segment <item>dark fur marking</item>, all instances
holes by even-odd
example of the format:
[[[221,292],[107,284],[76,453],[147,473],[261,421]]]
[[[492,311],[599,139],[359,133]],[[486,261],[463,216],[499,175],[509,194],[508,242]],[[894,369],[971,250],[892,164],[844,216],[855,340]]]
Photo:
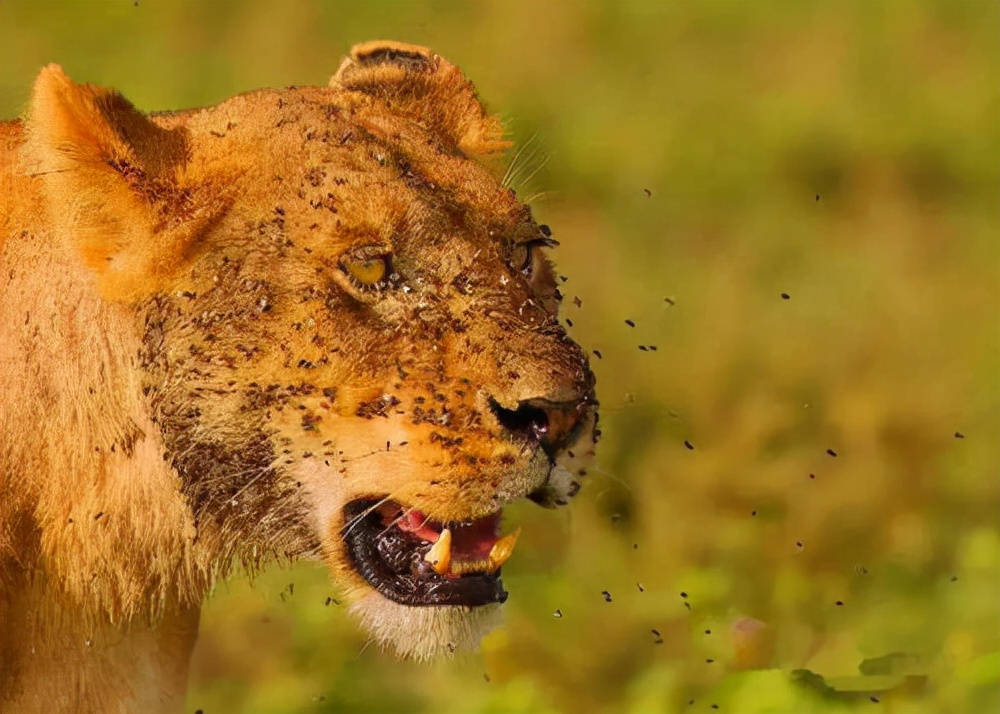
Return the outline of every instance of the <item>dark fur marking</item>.
[[[366,52],[357,54],[355,58],[359,65],[366,67],[382,64],[396,64],[411,71],[428,72],[433,70],[433,61],[431,57],[425,54],[393,47],[379,47]]]

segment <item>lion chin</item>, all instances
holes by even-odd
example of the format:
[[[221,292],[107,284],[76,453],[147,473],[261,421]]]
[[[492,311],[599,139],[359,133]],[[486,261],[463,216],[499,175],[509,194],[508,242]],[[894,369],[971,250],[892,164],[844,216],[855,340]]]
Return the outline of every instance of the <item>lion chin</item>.
[[[474,607],[446,606],[431,607],[409,606],[393,602],[373,592],[354,603],[349,611],[375,641],[398,656],[420,661],[424,661],[476,650],[483,638],[502,624],[502,606],[497,604]]]

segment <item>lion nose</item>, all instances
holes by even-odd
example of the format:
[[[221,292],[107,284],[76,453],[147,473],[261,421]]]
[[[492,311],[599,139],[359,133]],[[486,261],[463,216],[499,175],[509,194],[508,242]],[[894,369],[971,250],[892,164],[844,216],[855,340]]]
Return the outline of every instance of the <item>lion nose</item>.
[[[583,422],[588,409],[595,405],[593,396],[588,394],[575,400],[564,402],[556,402],[542,398],[529,399],[520,401],[514,410],[504,408],[492,397],[489,401],[490,407],[500,424],[515,436],[538,443],[546,453],[553,457],[561,448],[574,441]]]

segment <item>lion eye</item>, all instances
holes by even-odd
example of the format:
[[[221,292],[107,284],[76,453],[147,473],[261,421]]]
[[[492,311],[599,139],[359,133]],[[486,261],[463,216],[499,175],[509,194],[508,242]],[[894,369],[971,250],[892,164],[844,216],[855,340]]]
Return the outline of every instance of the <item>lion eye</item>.
[[[510,265],[518,271],[526,273],[530,272],[532,265],[532,251],[533,245],[530,243],[517,244],[513,247],[510,259]]]
[[[534,265],[534,254],[536,249],[552,247],[558,245],[558,242],[548,236],[531,240],[522,243],[512,245],[509,260],[510,266],[525,275],[530,277],[533,271]]]
[[[389,259],[387,255],[365,258],[343,258],[342,263],[343,269],[351,279],[361,286],[375,286],[384,281],[389,273]]]

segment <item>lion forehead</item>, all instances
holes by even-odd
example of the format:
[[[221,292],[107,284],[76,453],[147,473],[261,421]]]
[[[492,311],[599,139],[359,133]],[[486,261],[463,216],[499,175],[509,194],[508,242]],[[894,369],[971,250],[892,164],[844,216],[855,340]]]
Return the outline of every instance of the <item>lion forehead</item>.
[[[263,90],[235,97],[220,105],[192,115],[156,117],[166,129],[182,125],[191,139],[193,170],[215,180],[220,194],[240,192],[235,209],[300,210],[312,219],[299,232],[320,229],[340,233],[386,233],[408,216],[415,226],[448,216],[495,234],[531,219],[530,211],[500,179],[498,160],[465,153],[442,128],[422,121],[377,98],[333,88],[304,87],[281,90]]]

